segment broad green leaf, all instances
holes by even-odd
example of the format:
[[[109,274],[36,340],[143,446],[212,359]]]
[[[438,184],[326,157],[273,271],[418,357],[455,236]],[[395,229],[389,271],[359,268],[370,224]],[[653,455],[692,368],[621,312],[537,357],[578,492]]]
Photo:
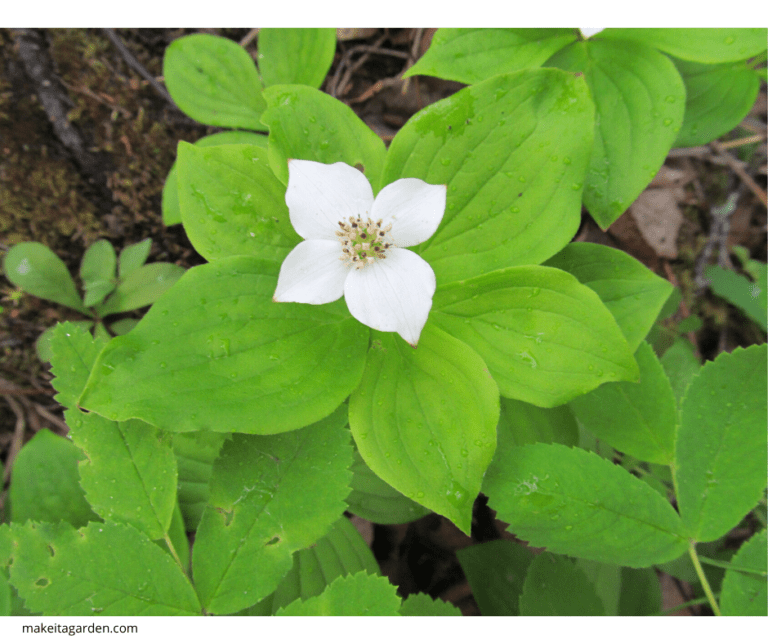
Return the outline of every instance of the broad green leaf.
[[[532,68],[541,66],[551,55],[577,39],[577,31],[573,29],[512,29],[443,28],[436,32],[426,53],[403,76],[423,75],[434,76],[469,84],[480,82],[498,74]]]
[[[111,332],[115,335],[122,335],[129,332],[137,325],[140,320],[135,318],[122,318],[124,319],[117,320],[109,325]]]
[[[695,354],[693,345],[687,338],[679,337],[660,359],[661,364],[665,371],[672,387],[678,406],[683,397],[690,383],[698,373],[701,366]]]
[[[23,242],[12,247],[5,256],[3,262],[3,271],[8,280],[28,293],[69,307],[90,316],[91,312],[84,305],[78,293],[73,280],[64,262],[43,244],[36,242]]]
[[[582,188],[592,144],[594,109],[584,79],[551,68],[501,75],[465,89],[418,112],[396,135],[388,151],[381,185],[386,185],[402,177],[417,177],[431,184],[448,186],[446,211],[438,230],[430,239],[415,248],[430,263],[436,275],[438,285],[472,277],[511,265],[539,264],[563,248],[574,235],[580,222]]]
[[[144,265],[132,272],[125,278],[121,280],[117,287],[104,304],[97,307],[98,312],[102,317],[111,314],[133,310],[153,303],[177,281],[184,274],[185,269],[172,263],[159,262]]]
[[[84,458],[83,452],[69,440],[59,436],[44,427],[21,450],[14,461],[9,495],[11,507],[10,519],[20,524],[28,520],[56,522],[65,521],[78,528],[98,519],[87,502],[79,482],[77,463]]]
[[[166,178],[162,193],[162,201],[161,205],[163,222],[164,226],[171,226],[182,222],[178,193],[177,165],[175,161]],[[208,147],[232,144],[249,144],[267,148],[267,135],[244,131],[225,131],[202,137],[193,144],[199,147]]]
[[[178,156],[178,178],[179,200],[185,231],[198,252],[210,261],[236,255],[248,255],[266,259],[282,261],[294,246],[302,240],[291,227],[285,200],[285,187],[275,177],[269,165],[265,148],[252,145],[230,145],[200,148],[180,141]]]
[[[228,39],[206,34],[195,34],[174,40],[166,49],[163,62],[163,71],[166,87],[179,108],[195,120],[208,125],[256,130],[264,130],[259,118],[266,107],[261,95],[262,85],[254,62],[246,51],[236,43]]]
[[[274,615],[278,609],[287,606],[296,599],[304,600],[321,594],[330,583],[337,578],[366,571],[370,574],[379,574],[379,567],[371,551],[359,533],[347,518],[341,517],[323,537],[309,547],[293,553],[293,566],[280,583],[274,593],[244,613],[251,615]]]
[[[607,229],[632,203],[653,178],[664,161],[682,124],[685,104],[685,86],[673,63],[664,55],[637,42],[590,39],[575,43],[554,55],[546,64],[576,73],[583,73],[595,104],[594,144],[585,183],[584,203],[592,216],[603,229]]]
[[[760,87],[759,80],[752,70],[742,61],[717,65],[709,65],[673,59],[686,87],[686,106],[683,124],[675,142],[675,147],[697,146],[708,143],[735,128],[749,112],[754,104]]]
[[[356,388],[364,368],[369,330],[351,317],[342,301],[323,306],[272,302],[279,264],[248,257],[234,257],[190,269],[152,308],[129,334],[114,338],[101,353],[78,404],[114,420],[137,418],[170,431],[208,431],[270,434],[301,428],[330,414]]]
[[[349,424],[361,455],[374,473],[397,490],[418,503],[446,517],[469,535],[473,503],[479,492],[483,475],[494,453],[499,409],[498,390],[482,359],[468,346],[429,323],[422,332],[418,348],[414,349],[394,335],[375,332],[362,381],[350,397]]]
[[[0,617],[9,616],[11,615],[11,587],[4,570],[0,570]]]
[[[71,322],[64,322],[56,325],[52,330],[50,342],[51,348],[51,369],[56,378],[51,382],[59,393],[53,398],[66,408],[76,407],[76,403],[87,381],[96,358],[106,345],[105,341],[93,338],[86,328]]]
[[[744,276],[717,266],[710,266],[705,269],[705,275],[710,281],[710,287],[715,294],[723,298],[743,311],[748,317],[754,321],[765,331],[767,327],[768,294],[756,284],[750,281]]]
[[[621,593],[619,599],[619,616],[647,616],[656,615],[662,610],[662,599],[660,583],[656,571],[652,568],[638,569],[623,567],[621,571]]]
[[[601,616],[606,614],[601,601],[586,574],[567,558],[544,552],[534,559],[529,567],[520,599],[520,614],[526,616]]]
[[[142,266],[146,261],[151,250],[152,240],[148,238],[141,242],[127,246],[120,252],[118,264],[119,268],[119,277],[123,279]]]
[[[658,49],[681,59],[706,63],[720,63],[747,59],[765,51],[768,33],[765,28],[618,28],[605,30],[600,36],[614,40],[633,40]]]
[[[173,450],[176,457],[178,470],[178,499],[181,511],[188,531],[192,533],[196,530],[210,494],[209,484],[213,463],[218,456],[227,436],[226,434],[202,431],[188,433],[176,433],[173,437]]]
[[[85,291],[84,306],[93,306],[99,303],[116,287],[116,271],[117,257],[113,246],[109,241],[104,239],[96,242],[85,251],[80,268],[80,273]]]
[[[707,362],[690,385],[681,404],[681,420],[676,443],[676,476],[677,498],[681,516],[692,537],[698,541],[712,541],[724,534],[738,523],[758,502],[766,486],[766,387],[766,344],[721,354],[712,362]]]
[[[191,551],[185,524],[178,501],[177,501],[174,507],[172,518],[168,531],[168,537],[175,550],[178,557],[184,566],[185,572],[189,573],[191,561],[190,557]],[[170,554],[170,549],[164,539],[154,541]]]
[[[545,265],[554,267],[569,272],[583,284],[596,292],[605,306],[611,312],[625,337],[631,350],[635,351],[650,330],[660,311],[672,292],[674,287],[667,281],[657,276],[640,262],[626,253],[600,244],[574,242],[569,244],[556,255],[546,261]]]
[[[66,523],[12,525],[12,536],[15,542],[11,572],[11,581],[30,610],[50,616],[155,616],[200,615],[201,609],[192,585],[170,556],[133,526],[109,523],[90,523],[86,528],[74,529]]]
[[[91,506],[103,519],[130,523],[153,539],[161,539],[167,532],[176,502],[177,470],[169,436],[141,421],[133,420],[118,422],[108,420],[95,414],[86,414],[77,409],[71,409],[64,412],[73,441],[86,455],[79,465],[81,485]]]
[[[470,585],[475,600],[483,616],[516,616],[520,614],[519,601],[527,571],[535,555],[530,549],[520,544],[502,539],[478,544],[457,551],[456,555]]]
[[[732,560],[731,564],[740,568],[754,570],[757,574],[744,572],[736,569],[727,569],[723,581],[721,595],[721,610],[724,615],[735,616],[766,616],[768,609],[768,594],[766,588],[766,568],[768,564],[766,553],[768,549],[766,538],[766,531],[764,529],[744,543]]]
[[[403,600],[399,612],[400,616],[425,617],[435,616],[442,617],[448,617],[461,616],[462,614],[458,608],[449,603],[439,599],[435,599],[424,593],[413,593]]]
[[[313,543],[325,534],[346,508],[344,499],[348,493],[352,455],[345,415],[346,408],[342,406],[329,417],[309,427],[275,436],[250,436],[236,433],[223,447],[219,458],[214,465],[209,502],[200,523],[193,552],[194,578],[199,597],[209,613],[228,614],[249,607],[273,592],[292,565],[292,553]]]
[[[408,523],[429,514],[430,510],[403,495],[377,476],[364,461],[356,449],[354,455],[354,462],[351,468],[353,475],[350,485],[351,491],[347,499],[348,508],[351,513],[375,523],[386,524]]]
[[[310,87],[295,85],[276,85],[265,90],[264,96],[268,106],[261,120],[269,127],[269,156],[272,169],[283,184],[287,185],[288,178],[287,159],[310,160],[329,164],[341,161],[351,166],[360,167],[376,192],[378,188],[386,151],[383,142],[347,105],[325,93]]]
[[[558,443],[570,446],[578,445],[579,435],[579,429],[574,415],[567,405],[546,409],[517,400],[501,398],[501,411],[499,433],[507,432],[517,445],[540,443]]]
[[[573,563],[585,574],[604,609],[604,614],[608,616],[614,616],[618,615],[621,586],[621,566],[582,559],[578,559]]]
[[[483,491],[489,498],[489,505],[497,511],[499,519],[510,524],[510,530],[534,547],[545,547],[552,552],[626,566],[643,567],[674,559],[688,548],[681,520],[666,499],[622,468],[592,453],[556,444],[539,444],[516,447],[509,441],[502,441],[500,436],[499,447],[484,480]]]
[[[637,365],[616,322],[594,291],[579,283],[575,277],[559,269],[541,266],[519,266],[496,271],[476,278],[439,287],[434,298],[431,321],[472,347],[485,361],[503,396],[545,407],[558,406],[608,381],[638,379]]]
[[[586,429],[618,450],[629,454],[641,460],[661,464],[671,464],[674,459],[675,431],[677,423],[677,410],[675,397],[669,381],[651,346],[642,341],[634,356],[640,368],[640,381],[636,383],[626,382],[605,383],[597,389],[571,401],[569,406]]]
[[[277,616],[399,616],[400,599],[396,594],[396,587],[391,585],[386,577],[368,575],[363,571],[351,576],[338,578],[326,588],[322,594],[304,601],[298,599],[285,608],[279,609]]]
[[[300,84],[319,88],[328,72],[334,57],[336,46],[335,30],[331,28],[265,28],[259,31],[258,42],[259,69],[265,86],[280,84]]]
[[[41,362],[50,362],[53,358],[53,353],[51,345],[51,340],[59,323],[57,325],[46,329],[38,338],[35,343],[35,350]],[[77,321],[67,322],[73,326],[84,331],[90,336],[90,332],[94,326],[94,320],[81,320]],[[79,391],[72,392],[75,398],[79,395]]]

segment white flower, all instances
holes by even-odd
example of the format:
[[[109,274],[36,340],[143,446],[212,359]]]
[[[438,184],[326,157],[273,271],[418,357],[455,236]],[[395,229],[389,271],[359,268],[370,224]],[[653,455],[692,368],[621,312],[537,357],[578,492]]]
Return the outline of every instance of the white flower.
[[[330,165],[293,159],[288,162],[289,176],[286,199],[292,226],[303,239],[288,255],[281,266],[273,301],[325,304],[344,296],[350,313],[363,324],[381,331],[396,331],[410,344],[415,347],[429,314],[436,285],[435,275],[428,263],[416,254],[404,248],[423,242],[435,232],[444,214],[446,199],[446,185],[429,185],[416,178],[401,179],[383,188],[375,199],[369,182],[361,172],[341,162]]]
[[[587,39],[596,34],[604,30],[606,28],[580,28],[580,30],[585,39]]]

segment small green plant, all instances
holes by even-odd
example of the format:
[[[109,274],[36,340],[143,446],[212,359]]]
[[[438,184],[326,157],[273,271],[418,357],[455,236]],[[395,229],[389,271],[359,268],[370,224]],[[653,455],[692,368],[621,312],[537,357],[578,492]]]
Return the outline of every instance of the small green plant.
[[[165,262],[145,264],[151,245],[151,238],[127,247],[118,256],[108,240],[97,241],[85,251],[79,271],[85,295],[81,298],[74,281],[63,262],[48,247],[36,242],[23,242],[12,247],[4,257],[3,269],[8,280],[26,293],[64,305],[93,319],[73,323],[92,332],[96,336],[108,339],[114,334],[118,335],[129,332],[138,321],[131,319],[122,319],[109,324],[109,331],[103,320],[106,316],[129,311],[151,304],[180,278],[185,269]],[[50,361],[50,328],[39,337],[36,351],[42,361]]]

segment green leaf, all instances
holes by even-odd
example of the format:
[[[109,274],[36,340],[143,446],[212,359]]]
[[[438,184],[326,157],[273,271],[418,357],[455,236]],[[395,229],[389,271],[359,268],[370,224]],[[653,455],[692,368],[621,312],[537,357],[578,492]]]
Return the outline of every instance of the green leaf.
[[[173,437],[173,450],[176,457],[178,469],[178,500],[187,530],[192,533],[196,530],[210,494],[209,484],[213,463],[218,456],[227,436],[226,434],[202,431],[190,433],[176,433]]]
[[[693,345],[687,338],[679,337],[664,354],[660,360],[672,387],[678,406],[684,395],[690,383],[698,373],[701,366],[695,354]]]
[[[292,228],[285,202],[285,188],[274,176],[267,160],[267,151],[262,147],[251,145],[231,145],[200,148],[180,141],[178,157],[178,178],[179,200],[185,231],[198,252],[210,261],[236,255],[246,255],[281,261],[301,239]]]
[[[8,280],[31,295],[49,300],[69,307],[90,316],[91,312],[84,305],[78,293],[73,280],[64,262],[47,247],[39,242],[23,242],[12,247],[5,256],[3,262],[3,271]]]
[[[584,193],[584,203],[595,221],[605,230],[623,213],[653,178],[664,161],[682,124],[685,104],[685,86],[674,65],[666,56],[637,42],[591,39],[575,43],[555,55],[546,64],[572,72],[583,73],[595,104],[595,136]]]
[[[102,317],[111,314],[133,310],[153,303],[177,281],[186,272],[183,268],[174,264],[162,262],[158,262],[145,265],[130,273],[126,278],[122,279],[115,290],[103,305],[96,307]]]
[[[468,346],[428,323],[422,332],[418,348],[414,349],[392,334],[376,333],[360,386],[350,396],[349,423],[360,454],[374,473],[397,490],[422,505],[446,517],[469,535],[473,503],[480,490],[481,479],[494,453],[499,412],[498,390],[482,359]]]
[[[447,617],[462,616],[461,611],[455,606],[439,599],[435,599],[424,593],[415,593],[409,595],[402,603],[399,612],[401,616],[424,617],[438,616],[441,617]]]
[[[165,537],[170,524],[176,499],[176,486],[177,476],[176,463],[170,444],[170,438],[155,428],[136,420],[114,422],[94,414],[86,414],[77,409],[69,409],[65,414],[73,441],[86,455],[79,465],[81,485],[91,506],[103,519],[130,523],[153,539]]]
[[[0,617],[9,616],[11,615],[11,587],[3,570],[0,570]]]
[[[594,110],[584,79],[551,68],[501,75],[465,89],[418,112],[396,135],[388,150],[382,186],[404,177],[417,177],[431,184],[448,186],[446,212],[435,235],[414,249],[433,267],[438,285],[475,276],[510,265],[539,264],[563,248],[576,232],[580,221],[582,188],[592,144]]]
[[[768,546],[766,539],[766,530],[762,530],[744,543],[731,561],[732,565],[761,572],[758,574],[752,574],[733,569],[727,569],[722,583],[721,600],[721,609],[723,614],[729,616],[766,616],[767,612],[766,568],[768,564],[766,553]]]
[[[129,332],[137,325],[140,320],[135,318],[122,318],[124,319],[117,320],[109,325],[111,332],[115,335],[122,335]]]
[[[618,450],[629,454],[641,460],[661,464],[671,464],[674,459],[675,431],[677,424],[677,410],[675,397],[669,381],[659,361],[649,344],[642,342],[634,355],[640,370],[640,381],[636,383],[623,382],[617,383],[606,383],[597,389],[571,401],[570,407],[586,429]]]
[[[720,63],[747,59],[765,51],[768,34],[765,28],[634,28],[606,29],[600,36],[614,40],[633,40],[658,49],[681,59],[707,63]]]
[[[334,57],[336,46],[335,28],[264,28],[259,32],[258,41],[259,69],[265,86],[280,84],[301,84],[316,88],[320,87],[328,72]]]
[[[119,264],[119,277],[124,278],[141,267],[146,261],[151,250],[152,240],[148,238],[141,242],[127,246],[120,252],[118,266]]]
[[[385,577],[368,575],[364,571],[351,576],[339,578],[329,585],[322,594],[304,601],[298,599],[285,608],[277,612],[277,616],[399,616],[400,599],[396,594],[396,587],[391,585]]]
[[[577,36],[574,29],[505,29],[443,28],[436,32],[426,53],[403,76],[425,75],[448,79],[470,84],[480,82],[498,74],[539,67],[553,54],[575,40]]]
[[[544,552],[534,559],[529,567],[520,599],[520,614],[526,616],[605,616],[605,611],[593,585],[582,570],[566,558]]]
[[[742,61],[717,65],[709,65],[672,59],[682,77],[686,87],[686,104],[684,121],[674,145],[680,147],[704,145],[735,128],[749,112],[754,104],[759,90],[760,83],[753,70]]]
[[[261,94],[262,87],[255,64],[248,53],[236,43],[228,39],[206,34],[195,34],[174,40],[166,49],[163,62],[163,71],[166,87],[180,109],[197,121],[209,125],[256,130],[264,130],[259,118],[266,107]]]
[[[162,210],[163,224],[168,227],[182,222],[178,193],[177,166],[175,161],[167,176],[163,189],[161,206]],[[267,149],[267,135],[244,131],[225,131],[202,137],[193,144],[199,147],[208,147],[231,144],[244,144],[255,145]]]
[[[456,555],[470,585],[475,600],[483,616],[516,616],[520,614],[519,601],[527,571],[535,555],[530,549],[520,544],[502,539],[478,544],[457,551]]]
[[[170,557],[134,527],[107,522],[90,524],[77,530],[66,524],[37,524],[13,525],[12,532],[15,544],[11,569],[11,581],[30,610],[50,616],[153,616],[200,615],[201,611],[195,591],[187,578]]]
[[[71,441],[43,428],[22,448],[14,462],[9,496],[11,505],[10,519],[20,524],[28,520],[56,522],[65,521],[76,527],[84,526],[90,521],[98,520],[88,503],[80,486],[77,463],[84,458],[83,453]]]
[[[698,541],[713,541],[735,526],[755,505],[761,497],[766,483],[766,427],[768,423],[766,408],[766,344],[721,354],[712,362],[707,362],[690,385],[681,406],[681,420],[676,443],[676,477],[677,497],[681,516],[692,537]]]
[[[117,258],[113,245],[107,240],[99,240],[89,247],[84,254],[80,268],[80,273],[85,291],[84,304],[89,307],[98,304],[115,288],[116,280],[116,266]]]
[[[356,387],[363,372],[369,330],[351,317],[343,301],[324,306],[272,302],[279,266],[275,263],[247,257],[235,257],[192,268],[152,308],[129,334],[112,339],[99,357],[79,404],[113,420],[137,418],[170,431],[183,432],[200,430],[270,434],[301,428],[330,414]]]
[[[663,497],[622,468],[590,452],[555,444],[539,444],[516,447],[509,441],[501,441],[501,435],[497,453],[485,477],[483,492],[489,496],[489,505],[498,512],[498,518],[508,523],[518,538],[528,541],[533,547],[545,547],[552,552],[626,566],[642,567],[671,560],[687,549],[687,543],[679,517]]]
[[[604,614],[610,616],[618,615],[619,599],[621,587],[621,575],[622,567],[611,564],[603,563],[582,559],[578,559],[573,562],[586,576],[593,588],[595,593],[604,609]]]
[[[618,614],[622,616],[645,616],[658,615],[662,608],[662,597],[659,579],[655,570],[651,568],[638,569],[623,567],[621,571],[621,593],[619,599],[619,605]]]
[[[635,380],[638,376],[637,367],[625,340],[614,319],[594,291],[579,283],[575,277],[558,269],[540,266],[520,266],[497,271],[475,278],[440,287],[435,294],[431,319],[435,324],[469,345],[484,359],[503,396],[521,400],[543,407],[558,406],[608,381]]]
[[[293,566],[280,583],[274,593],[263,600],[256,606],[244,612],[250,615],[258,614],[273,615],[279,610],[297,599],[305,600],[320,595],[331,582],[337,578],[366,571],[370,574],[379,574],[378,565],[366,543],[359,533],[347,518],[341,517],[323,537],[309,547],[293,553]]]
[[[348,508],[351,513],[378,524],[387,524],[408,523],[429,514],[430,510],[403,495],[377,476],[364,461],[356,449],[354,455],[354,462],[351,468],[353,475],[350,485],[351,491],[347,499]]]
[[[65,407],[70,408],[76,407],[76,403],[87,381],[96,358],[106,345],[106,341],[93,338],[86,328],[72,322],[63,322],[53,327],[51,335],[51,369],[56,378],[51,382],[59,393],[53,398]]]
[[[657,276],[640,262],[626,253],[600,244],[574,242],[569,244],[556,255],[547,260],[545,264],[571,273],[584,285],[595,291],[616,320],[631,350],[635,351],[650,330],[660,311],[672,292],[674,287],[667,281]]]
[[[558,443],[570,446],[578,445],[579,438],[579,429],[574,415],[567,405],[547,409],[538,407],[521,401],[502,398],[500,424],[498,430],[499,434],[506,432],[516,445],[540,443]]]
[[[343,405],[332,415],[310,427],[275,436],[250,436],[236,433],[224,446],[214,466],[209,504],[204,513],[197,533],[193,555],[194,578],[199,597],[208,611],[220,614],[232,613],[252,605],[274,591],[292,564],[291,553],[312,544],[324,534],[343,512],[351,473],[347,470],[353,458],[348,431],[345,427],[345,409]]]
[[[373,188],[377,190],[386,152],[383,141],[345,104],[329,95],[310,87],[295,85],[279,85],[265,89],[264,96],[268,106],[261,120],[269,127],[269,155],[271,166],[279,180],[286,185],[288,180],[287,160],[292,158],[327,163],[344,162],[351,166],[360,166]]]
[[[751,282],[745,277],[736,273],[717,266],[710,266],[705,269],[705,275],[711,282],[710,286],[713,292],[739,308],[766,332],[767,326],[768,294],[756,284]]]

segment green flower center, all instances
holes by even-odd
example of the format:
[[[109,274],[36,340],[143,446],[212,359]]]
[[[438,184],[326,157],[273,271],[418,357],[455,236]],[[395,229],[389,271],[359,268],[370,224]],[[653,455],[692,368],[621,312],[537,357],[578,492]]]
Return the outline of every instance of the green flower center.
[[[373,263],[378,259],[384,259],[388,249],[394,246],[388,239],[387,234],[393,225],[382,226],[382,219],[374,223],[370,218],[364,221],[359,217],[349,217],[349,222],[338,221],[340,230],[335,233],[340,239],[343,255],[339,258],[347,264],[353,265],[358,270]]]

